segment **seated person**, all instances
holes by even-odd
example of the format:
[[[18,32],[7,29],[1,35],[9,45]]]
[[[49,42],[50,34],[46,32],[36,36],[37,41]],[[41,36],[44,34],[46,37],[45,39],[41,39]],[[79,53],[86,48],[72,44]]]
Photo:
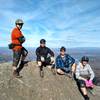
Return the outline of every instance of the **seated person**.
[[[81,63],[80,61],[76,68],[76,77],[79,87],[79,88],[81,91],[83,95],[85,100],[89,100],[89,98],[87,92],[87,86],[89,88],[93,88],[93,82],[92,82],[94,78],[95,75],[94,74],[93,70],[92,70],[90,65],[89,64],[89,58],[85,56],[84,55],[81,59]]]
[[[69,54],[66,53],[66,48],[65,47],[62,47],[60,48],[60,55],[57,56],[57,58],[56,58],[56,68],[57,68],[57,73],[61,75],[65,75],[66,74],[66,75],[70,75],[69,77],[72,77],[74,74],[75,73],[75,67],[76,67],[76,64],[75,64],[75,59],[73,58]],[[70,74],[70,73],[72,73]],[[71,76],[72,75],[72,76]]]
[[[49,65],[51,65],[51,68],[53,67],[55,62],[54,61],[54,54],[52,50],[50,48],[46,47],[46,40],[45,39],[41,39],[40,42],[40,48],[39,46],[36,50],[37,60],[38,67],[39,66],[41,71],[42,71],[43,66]],[[51,56],[48,56],[49,55]],[[49,67],[50,67],[50,66],[49,66]]]

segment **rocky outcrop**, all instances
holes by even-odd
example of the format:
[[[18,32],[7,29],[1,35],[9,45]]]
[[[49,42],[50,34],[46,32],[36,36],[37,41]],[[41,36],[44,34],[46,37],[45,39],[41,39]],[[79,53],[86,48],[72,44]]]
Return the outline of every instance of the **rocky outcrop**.
[[[6,63],[0,64],[0,100],[83,100],[83,98],[78,90],[76,83],[70,79],[66,76],[53,75],[50,69],[49,69],[45,67],[44,70],[44,78],[41,78],[39,74],[39,70],[35,62],[29,62],[27,67],[26,65],[21,72],[21,75],[24,77],[20,79],[12,77],[12,68],[11,63]],[[96,92],[96,96],[90,95],[91,99],[92,100],[99,100],[100,96],[100,87],[97,87],[95,88]]]

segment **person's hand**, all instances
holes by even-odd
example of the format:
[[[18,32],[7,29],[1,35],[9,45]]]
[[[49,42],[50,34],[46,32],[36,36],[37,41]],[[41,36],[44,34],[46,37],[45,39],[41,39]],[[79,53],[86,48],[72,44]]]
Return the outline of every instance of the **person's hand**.
[[[41,61],[44,62],[45,60],[45,59],[42,55],[41,57]]]
[[[83,78],[81,78],[85,81],[87,81],[87,79]]]
[[[55,60],[55,58],[53,57],[51,57],[51,62],[52,64]]]
[[[90,87],[94,88],[92,87],[94,86],[92,80],[89,80],[89,83]]]

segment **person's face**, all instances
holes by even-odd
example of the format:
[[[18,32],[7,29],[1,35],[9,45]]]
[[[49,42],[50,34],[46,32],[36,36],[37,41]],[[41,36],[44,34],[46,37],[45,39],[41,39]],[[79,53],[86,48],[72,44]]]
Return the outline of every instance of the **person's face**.
[[[60,54],[63,56],[65,55],[65,51],[63,50],[59,52],[61,53]]]
[[[88,62],[87,61],[83,61],[82,64],[84,67]]]
[[[16,26],[20,29],[22,29],[23,24],[17,24]]]
[[[40,45],[41,47],[45,47],[46,44],[45,43],[41,43]]]

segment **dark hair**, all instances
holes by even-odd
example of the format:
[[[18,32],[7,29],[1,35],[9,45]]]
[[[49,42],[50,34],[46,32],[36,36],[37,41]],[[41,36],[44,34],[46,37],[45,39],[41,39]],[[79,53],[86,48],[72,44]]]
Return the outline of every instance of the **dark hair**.
[[[46,40],[45,39],[41,39],[40,42],[41,44],[45,44],[46,42]]]
[[[63,45],[60,49],[60,51],[66,51],[66,49]]]
[[[83,56],[81,59],[81,63],[82,62],[84,61],[89,62],[89,58],[87,56]]]

